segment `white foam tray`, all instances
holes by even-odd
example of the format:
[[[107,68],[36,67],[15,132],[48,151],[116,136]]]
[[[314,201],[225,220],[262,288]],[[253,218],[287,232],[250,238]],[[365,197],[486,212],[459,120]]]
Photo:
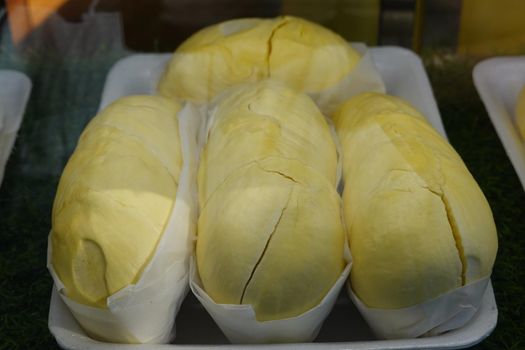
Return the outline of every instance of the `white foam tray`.
[[[2,183],[5,167],[15,141],[17,133],[20,127],[32,86],[30,79],[25,74],[12,70],[0,70],[0,185]]]
[[[191,294],[187,297],[177,317],[177,337],[174,344],[158,345],[136,345],[110,344],[96,341],[86,336],[54,290],[52,295],[49,316],[49,327],[59,344],[65,349],[105,349],[109,350],[138,349],[177,349],[181,348],[202,349],[232,348],[263,349],[374,349],[457,349],[471,346],[479,342],[489,335],[497,324],[497,309],[491,284],[489,283],[479,311],[468,324],[461,328],[439,336],[414,339],[392,340],[377,340],[347,296],[345,290],[341,293],[333,310],[325,322],[315,343],[303,344],[245,345],[230,345],[204,309]],[[439,132],[445,135],[440,115],[426,74],[420,59],[413,52],[397,47],[380,47],[371,49],[372,56],[385,82],[389,93],[406,99],[420,109]],[[132,94],[152,94],[162,68],[170,58],[170,54],[156,54],[152,55],[134,55],[117,62],[108,74],[100,105],[101,109],[119,97]]]
[[[473,71],[473,75],[474,83],[483,102],[491,120],[511,162],[512,163],[524,189],[525,189],[525,142],[522,142],[516,124],[515,108],[518,95],[521,89],[525,84],[525,56],[516,56],[514,57],[498,57],[485,60],[477,64]]]

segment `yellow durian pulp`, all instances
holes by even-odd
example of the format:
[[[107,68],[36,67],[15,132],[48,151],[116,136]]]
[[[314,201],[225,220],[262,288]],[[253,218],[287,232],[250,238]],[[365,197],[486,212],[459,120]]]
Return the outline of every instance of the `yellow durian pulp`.
[[[497,234],[490,207],[479,187],[460,157],[445,139],[436,132],[419,112],[398,98],[378,93],[365,93],[348,100],[333,116],[342,145],[344,177],[343,207],[353,261],[350,281],[353,291],[368,307],[394,309],[414,305],[490,275],[497,251]]]
[[[516,124],[518,128],[518,131],[524,143],[525,143],[525,85],[524,85],[521,90],[518,96],[515,110]]]
[[[283,81],[295,89],[308,93],[314,93],[334,86],[346,76],[357,64],[360,59],[359,53],[354,49],[339,35],[318,24],[297,17],[285,17],[278,20],[278,27],[273,33],[270,41],[269,64],[269,77]]]
[[[344,268],[343,247],[345,236],[340,214],[340,199],[332,184],[314,170],[295,160],[279,158],[267,158],[259,162],[252,162],[240,168],[219,187],[202,211],[198,223],[198,237],[196,249],[198,269],[204,288],[215,302],[230,304],[250,304],[254,309],[257,320],[262,321],[280,319],[297,316],[317,305],[331,288]]]
[[[226,21],[203,29],[186,40],[175,52],[158,86],[160,94],[167,97],[199,103],[207,102],[227,88],[243,82],[254,82],[269,78],[281,80],[300,91],[308,93],[315,93],[334,86],[346,76],[358,63],[360,56],[341,36],[317,24],[295,17],[284,16],[273,19],[261,19],[249,18]]]
[[[198,222],[198,235],[196,247],[197,267],[205,290],[216,303],[251,304],[259,321],[281,319],[300,315],[318,304],[332,287],[344,268],[344,250],[345,234],[341,217],[341,201],[335,189],[337,153],[326,121],[309,98],[275,81],[246,84],[230,90],[218,101],[212,119],[207,142],[200,161],[198,182],[201,213]]]
[[[246,84],[233,88],[219,101],[214,113],[206,147],[201,156],[201,163],[199,171],[199,199],[202,206],[221,183],[233,172],[246,163],[272,156],[278,156],[291,159],[297,159],[320,172],[335,188],[337,161],[337,152],[329,128],[323,116],[310,98],[291,89],[278,81],[267,80],[258,83]]]
[[[144,268],[152,257],[170,214],[175,200],[182,163],[177,116],[180,106],[162,97],[150,96],[133,96],[119,99],[93,118],[84,131],[61,176],[53,206],[51,243],[52,247],[52,266],[63,283],[68,297],[82,304],[98,307],[105,307],[107,297],[139,279]]]

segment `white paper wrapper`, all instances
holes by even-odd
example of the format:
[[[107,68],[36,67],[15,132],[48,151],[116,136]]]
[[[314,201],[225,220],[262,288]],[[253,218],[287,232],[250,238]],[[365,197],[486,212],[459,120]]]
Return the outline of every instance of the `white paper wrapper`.
[[[188,291],[189,260],[193,252],[193,243],[195,235],[197,214],[196,175],[199,148],[197,141],[201,120],[195,108],[188,104],[179,113],[179,130],[184,164],[180,175],[177,195],[172,213],[154,256],[146,268],[137,284],[128,286],[107,298],[107,309],[96,308],[77,303],[66,296],[64,286],[56,274],[51,263],[51,244],[48,242],[48,254],[47,265],[55,283],[55,287],[63,300],[77,320],[90,336],[114,342],[133,343],[164,343],[170,341],[175,335],[174,320],[180,306]]]
[[[247,344],[260,343],[292,343],[311,342],[316,338],[325,319],[330,312],[350,272],[352,261],[349,249],[345,246],[345,258],[347,264],[335,284],[317,306],[296,317],[279,320],[261,322],[256,320],[255,312],[251,305],[241,305],[217,304],[204,290],[197,269],[195,257],[192,258],[190,265],[190,287],[193,293],[219,326],[230,342]]]
[[[414,338],[422,336],[431,336],[443,333],[450,330],[462,327],[471,319],[480,307],[484,293],[489,281],[489,276],[473,283],[451,291],[436,298],[417,305],[400,309],[377,309],[367,307],[352,291],[349,282],[347,288],[348,294],[366,321],[379,338],[391,339],[404,338]]]
[[[15,142],[16,136],[21,124],[26,105],[29,98],[31,87],[31,82],[27,76],[18,72],[10,70],[0,70],[0,185],[2,183],[5,167],[10,154]]]
[[[317,93],[310,93],[308,94],[316,103],[325,116],[329,117],[335,112],[339,105],[351,97],[364,92],[379,92],[386,93],[385,85],[378,71],[373,62],[372,57],[366,45],[361,43],[350,43],[351,46],[362,55],[361,59],[355,68],[343,79],[335,86]]]

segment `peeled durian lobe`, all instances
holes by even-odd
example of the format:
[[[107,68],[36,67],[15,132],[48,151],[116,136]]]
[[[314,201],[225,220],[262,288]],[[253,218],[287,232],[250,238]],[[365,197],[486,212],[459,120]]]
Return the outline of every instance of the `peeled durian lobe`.
[[[53,267],[65,287],[66,296],[80,303],[97,307],[105,307],[107,297],[139,279],[144,268],[152,257],[170,214],[175,200],[182,161],[180,146],[177,116],[180,106],[162,97],[148,96],[133,96],[119,99],[101,112],[88,124],[62,174],[53,206],[51,243]]]

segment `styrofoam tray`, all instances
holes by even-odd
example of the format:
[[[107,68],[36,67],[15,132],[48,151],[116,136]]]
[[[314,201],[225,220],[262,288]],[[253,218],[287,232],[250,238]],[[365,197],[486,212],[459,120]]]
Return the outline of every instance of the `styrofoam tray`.
[[[8,70],[0,70],[0,185],[2,183],[5,167],[15,141],[17,133],[20,127],[32,85],[30,79],[24,74],[16,71]]]
[[[516,124],[515,108],[518,95],[521,89],[525,84],[525,56],[517,56],[513,57],[500,57],[488,59],[481,62],[476,65],[473,71],[473,77],[475,85],[499,137],[517,173],[523,187],[525,190],[525,142],[522,142]]]
[[[68,349],[175,349],[185,347],[196,349],[215,349],[219,347],[270,349],[419,349],[455,349],[471,346],[479,342],[490,334],[497,322],[497,309],[491,284],[489,283],[479,311],[468,324],[461,328],[439,336],[425,338],[396,340],[376,340],[372,333],[343,290],[334,308],[326,320],[315,343],[302,344],[244,345],[231,345],[193,295],[187,297],[177,317],[177,337],[174,344],[162,345],[138,345],[108,344],[91,339],[83,332],[53,288],[49,317],[49,327],[60,345]],[[426,74],[420,59],[410,51],[395,47],[371,48],[372,56],[385,82],[388,93],[405,98],[421,110],[440,133],[445,134],[440,115]],[[170,54],[132,55],[116,63],[108,75],[102,97],[100,109],[121,96],[133,94],[154,94],[156,83],[163,67],[170,58]]]

